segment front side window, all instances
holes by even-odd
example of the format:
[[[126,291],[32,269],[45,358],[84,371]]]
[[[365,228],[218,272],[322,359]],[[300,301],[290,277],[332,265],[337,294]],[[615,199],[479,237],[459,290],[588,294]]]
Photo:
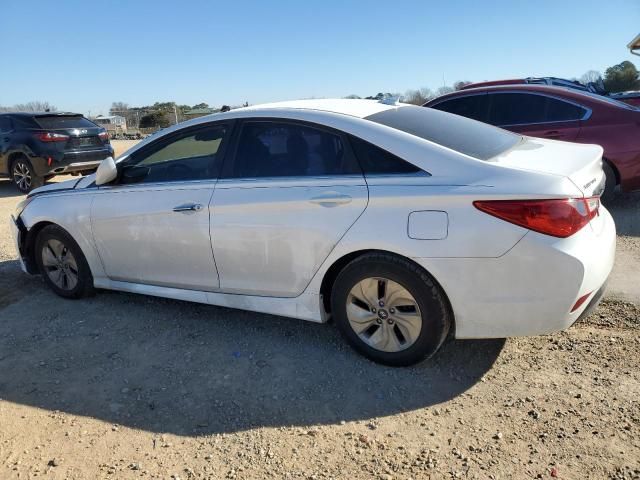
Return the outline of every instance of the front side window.
[[[128,160],[123,168],[122,182],[127,183],[141,182],[145,183],[200,180],[218,178],[220,159],[218,158],[228,127],[219,125],[206,127],[175,135],[166,140],[161,139],[154,145],[133,154],[132,158]]]
[[[486,121],[488,110],[488,96],[485,94],[480,94],[478,95],[472,95],[454,98],[450,100],[445,101],[433,106],[432,108],[454,114],[480,121]]]
[[[293,177],[339,175],[356,174],[360,172],[353,158],[345,150],[341,136],[327,131],[295,123],[263,121],[245,123],[242,128],[234,161],[225,177],[230,178]]]

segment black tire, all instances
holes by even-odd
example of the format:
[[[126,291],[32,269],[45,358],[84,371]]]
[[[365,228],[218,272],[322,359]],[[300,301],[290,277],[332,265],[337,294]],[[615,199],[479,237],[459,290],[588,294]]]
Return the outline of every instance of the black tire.
[[[26,194],[35,188],[42,186],[44,183],[44,178],[37,175],[28,159],[25,156],[21,155],[13,159],[10,166],[10,172],[11,178],[14,184],[19,191]]]
[[[57,294],[65,298],[76,299],[94,295],[94,289],[93,278],[86,259],[78,245],[68,232],[56,225],[48,225],[41,230],[36,238],[34,255],[38,268],[47,284]],[[60,271],[60,266],[51,267],[51,257],[45,258],[45,247],[53,255],[55,260],[59,260],[63,265],[65,260],[74,259],[73,266],[68,265],[62,276],[70,279],[75,277],[75,282],[64,282],[60,285],[53,280],[54,273]],[[64,248],[61,256],[57,256],[54,250],[50,246],[60,243]]]
[[[390,254],[372,253],[357,258],[348,264],[338,275],[332,288],[331,303],[332,313],[337,326],[349,344],[359,352],[375,362],[391,366],[408,366],[421,361],[431,356],[438,350],[445,340],[453,322],[453,317],[449,303],[443,290],[431,276],[415,264],[405,259]],[[410,293],[419,308],[417,312],[421,322],[420,333],[412,344],[403,350],[390,352],[375,348],[364,341],[352,328],[347,312],[348,301],[354,302],[350,292],[360,282],[367,279],[387,279],[398,284]],[[376,322],[384,325],[384,321],[376,320]],[[382,307],[376,314],[381,315]]]
[[[604,161],[603,164],[603,170],[605,174],[605,189],[601,196],[601,201],[606,204],[609,204],[615,196],[615,190],[617,183],[617,179],[615,173],[613,169],[608,162]]]

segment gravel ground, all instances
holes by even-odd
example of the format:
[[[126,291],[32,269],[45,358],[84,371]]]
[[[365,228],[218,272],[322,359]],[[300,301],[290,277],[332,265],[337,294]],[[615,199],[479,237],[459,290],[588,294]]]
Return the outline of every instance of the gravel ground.
[[[121,478],[192,479],[196,478],[407,479],[489,478],[640,479],[640,306],[613,298],[604,302],[591,317],[562,334],[521,339],[449,342],[435,358],[412,368],[394,369],[373,364],[348,349],[333,327],[210,306],[105,291],[90,299],[66,302],[50,292],[40,278],[21,275],[6,226],[0,223],[0,478],[70,479]],[[0,218],[6,218],[19,198],[8,185],[0,184]],[[621,238],[626,251],[638,253],[638,234],[632,222]]]

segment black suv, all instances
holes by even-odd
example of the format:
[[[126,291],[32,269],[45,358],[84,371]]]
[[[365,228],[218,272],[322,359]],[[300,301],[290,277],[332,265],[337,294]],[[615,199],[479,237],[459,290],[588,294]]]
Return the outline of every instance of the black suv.
[[[10,177],[20,191],[25,193],[41,185],[56,174],[77,173],[92,173],[103,159],[113,155],[107,131],[79,114],[45,112],[47,113],[8,113],[0,114],[0,177]]]

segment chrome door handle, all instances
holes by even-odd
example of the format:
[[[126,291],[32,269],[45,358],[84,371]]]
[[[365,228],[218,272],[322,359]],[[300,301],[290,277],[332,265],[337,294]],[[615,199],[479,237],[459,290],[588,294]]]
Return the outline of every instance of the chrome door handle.
[[[339,205],[347,204],[352,201],[352,197],[345,194],[341,194],[337,192],[327,192],[323,194],[315,197],[310,198],[310,203],[317,204],[326,207],[333,207]]]
[[[203,208],[202,204],[189,203],[191,204],[185,204],[174,207],[173,210],[175,212],[184,212],[195,211],[199,211]]]

